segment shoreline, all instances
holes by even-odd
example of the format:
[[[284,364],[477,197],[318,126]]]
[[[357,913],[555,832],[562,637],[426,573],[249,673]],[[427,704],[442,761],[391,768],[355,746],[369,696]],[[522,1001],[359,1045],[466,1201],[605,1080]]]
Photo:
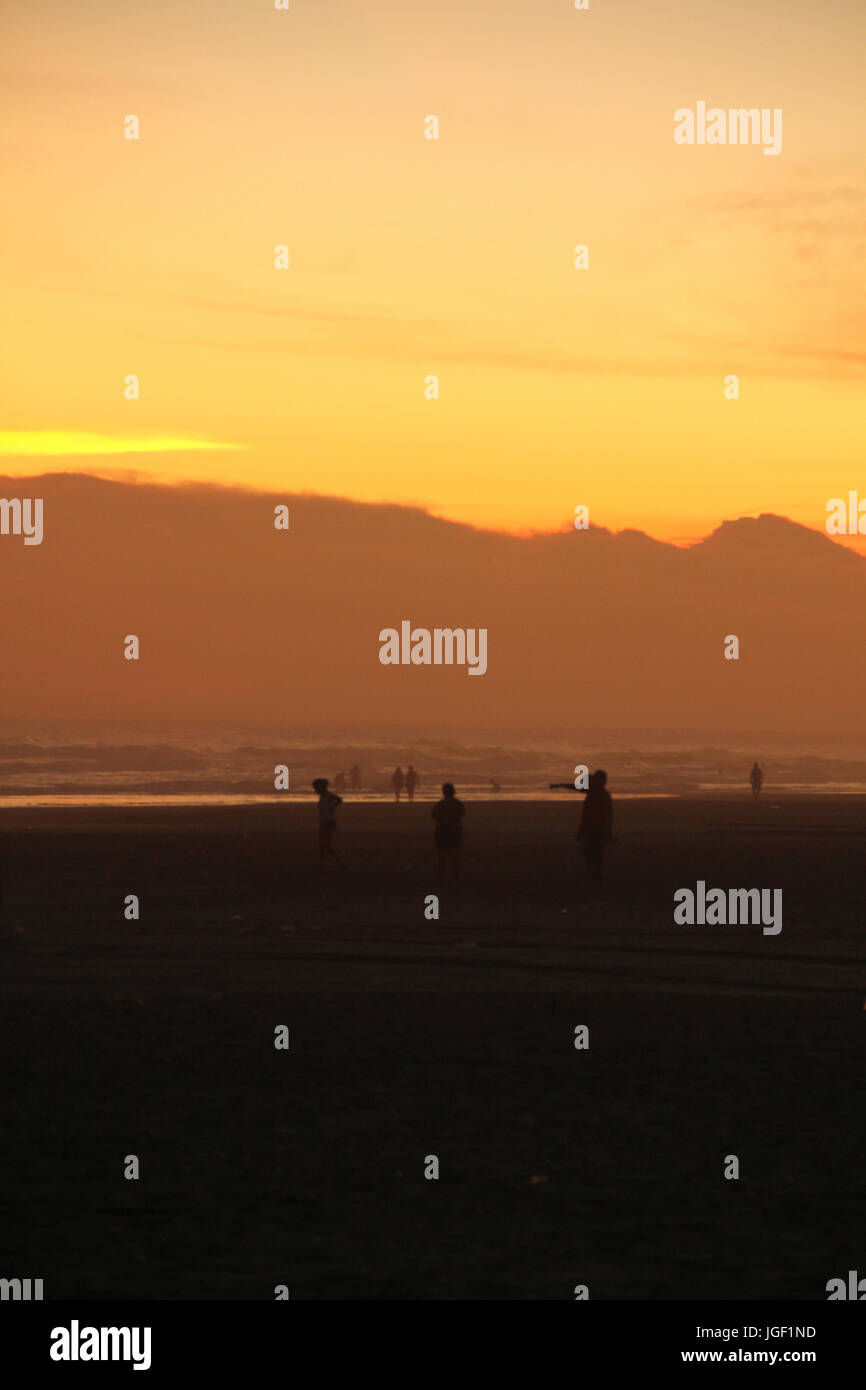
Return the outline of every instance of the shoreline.
[[[270,807],[277,808],[313,806],[316,797],[311,791],[275,793],[169,792],[28,792],[0,795],[0,813],[30,810],[168,809],[234,809]],[[846,805],[866,800],[866,787],[833,790],[782,787],[772,792],[764,792],[756,803],[747,791],[725,789],[714,792],[686,790],[657,791],[653,792],[624,790],[613,793],[615,803],[675,801],[679,803],[763,805],[842,800]],[[470,806],[511,806],[541,804],[556,805],[569,804],[586,794],[582,791],[553,793],[541,790],[534,791],[494,793],[470,791],[460,794],[460,799]],[[384,806],[395,805],[402,809],[420,805],[432,807],[440,797],[437,793],[417,795],[411,803],[404,796],[398,804],[389,793],[342,793],[343,805]]]

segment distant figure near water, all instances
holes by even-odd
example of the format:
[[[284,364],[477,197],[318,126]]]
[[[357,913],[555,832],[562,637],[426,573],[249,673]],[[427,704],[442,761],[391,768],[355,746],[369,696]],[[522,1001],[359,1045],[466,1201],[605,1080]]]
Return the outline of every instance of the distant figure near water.
[[[761,790],[763,779],[763,773],[756,760],[750,772],[750,781],[753,797],[758,798]]]
[[[361,786],[362,776],[360,767],[356,763],[349,771],[350,786],[353,791],[358,791]]]
[[[612,838],[613,818],[612,798],[606,789],[607,773],[598,769],[589,776],[589,785],[583,807],[577,839],[583,842],[586,866],[591,882],[601,883],[605,848]]]
[[[342,868],[343,862],[334,850],[332,842],[336,829],[335,811],[342,803],[342,798],[328,790],[329,784],[328,779],[316,778],[311,785],[318,795],[318,840],[320,868],[324,869],[326,857],[331,856]]]
[[[335,778],[334,786],[336,792],[341,793],[346,790],[347,780],[345,772],[340,771]]]
[[[405,780],[402,768],[398,766],[392,776],[390,783],[395,795],[395,801],[399,803],[401,793],[403,789]]]
[[[465,812],[463,804],[456,798],[454,785],[447,781],[442,787],[443,799],[436,803],[431,813],[436,823],[434,841],[438,854],[438,869],[443,882],[447,881],[450,871],[455,883],[459,883],[459,853],[463,838],[462,820]]]
[[[414,799],[415,790],[420,786],[420,777],[413,767],[410,763],[405,778],[405,782],[408,799],[411,803]]]

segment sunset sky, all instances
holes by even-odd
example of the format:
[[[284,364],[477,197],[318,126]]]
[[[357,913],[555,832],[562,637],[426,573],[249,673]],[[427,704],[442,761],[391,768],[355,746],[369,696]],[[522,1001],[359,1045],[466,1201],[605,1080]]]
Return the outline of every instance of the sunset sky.
[[[804,0],[596,0],[582,13],[568,0],[293,0],[287,13],[265,0],[89,0],[15,6],[3,0],[0,174],[6,196],[0,269],[2,399],[0,472],[79,471],[214,481],[421,505],[446,518],[517,531],[564,528],[581,502],[595,523],[681,541],[702,537],[723,519],[770,510],[822,529],[827,499],[866,487],[862,464],[864,340],[863,78],[866,12],[859,0],[817,6]],[[783,109],[783,152],[770,158],[758,147],[680,147],[673,142],[674,110],[697,104]],[[741,400],[724,400],[724,376],[739,375]],[[124,400],[124,377],[140,376],[141,400]],[[274,246],[289,245],[290,270],[274,270]],[[590,269],[573,269],[575,244],[589,245]],[[424,400],[424,377],[439,375],[441,399]],[[140,140],[124,139],[124,117],[139,116]],[[427,115],[440,117],[441,139],[423,138]]]

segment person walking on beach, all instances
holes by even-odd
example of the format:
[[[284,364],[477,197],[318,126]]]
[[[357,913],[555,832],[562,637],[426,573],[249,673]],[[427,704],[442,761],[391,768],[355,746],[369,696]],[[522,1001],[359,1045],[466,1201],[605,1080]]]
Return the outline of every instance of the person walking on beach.
[[[443,799],[436,803],[431,813],[436,825],[434,837],[434,841],[437,851],[439,873],[443,883],[447,882],[450,873],[454,880],[455,884],[459,884],[460,865],[459,855],[463,837],[462,821],[465,813],[464,805],[456,798],[454,785],[447,781],[442,787]]]
[[[395,801],[399,803],[401,793],[403,789],[405,779],[402,769],[399,765],[392,776],[390,784],[395,794]]]
[[[761,790],[763,779],[763,773],[756,760],[750,772],[750,781],[753,797],[758,798]]]
[[[589,784],[584,803],[577,839],[583,842],[585,863],[590,880],[595,883],[601,883],[605,848],[612,838],[613,818],[612,798],[606,788],[607,774],[600,769],[590,775]]]
[[[405,779],[407,794],[409,802],[413,802],[415,792],[420,784],[420,778],[414,767],[410,764],[407,771]]]
[[[356,763],[350,770],[349,776],[351,789],[358,792],[361,786],[361,769]]]
[[[329,784],[328,779],[316,778],[311,785],[318,795],[318,840],[320,869],[324,869],[327,856],[332,857],[343,868],[343,862],[332,846],[333,837],[336,831],[336,811],[343,799],[328,790]]]
[[[346,781],[347,781],[345,772],[340,771],[335,778],[334,786],[337,793],[341,793],[346,790]]]

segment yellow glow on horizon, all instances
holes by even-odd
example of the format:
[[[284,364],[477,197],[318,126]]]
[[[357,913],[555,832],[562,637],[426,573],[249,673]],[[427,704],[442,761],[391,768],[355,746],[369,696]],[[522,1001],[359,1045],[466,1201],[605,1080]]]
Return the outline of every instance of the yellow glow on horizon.
[[[237,450],[246,447],[242,445],[187,438],[165,437],[120,437],[96,433],[56,430],[0,431],[0,457],[63,457],[149,453],[182,452],[197,450]]]

